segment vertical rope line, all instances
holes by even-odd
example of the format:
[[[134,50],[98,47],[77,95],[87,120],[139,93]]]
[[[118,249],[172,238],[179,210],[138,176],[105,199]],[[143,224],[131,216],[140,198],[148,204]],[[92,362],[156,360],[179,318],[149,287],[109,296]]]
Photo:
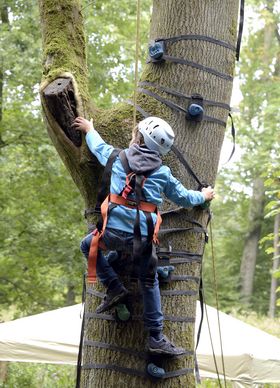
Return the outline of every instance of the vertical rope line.
[[[207,324],[209,335],[212,352],[215,368],[217,376],[218,382],[220,388],[223,388],[221,382],[219,373],[218,368],[213,341],[210,325],[209,319],[208,312],[205,295],[204,290],[204,288],[202,288],[201,293],[202,291],[203,299],[204,303],[205,313]],[[212,214],[209,207],[207,210],[208,213],[207,228],[212,218]],[[202,274],[203,269],[201,267],[201,276],[203,276],[203,272]],[[203,255],[204,253],[206,245],[204,245],[203,251]]]
[[[219,310],[218,293],[217,284],[215,260],[214,246],[213,241],[212,223],[210,220],[209,224],[210,234],[211,249],[212,261],[213,275],[213,279],[215,295],[216,306],[217,314],[218,325],[220,344],[221,353],[223,372],[224,378],[225,388],[227,387],[225,369],[222,340],[221,330],[220,319]]]
[[[210,328],[210,324],[209,319],[207,306],[206,304],[204,290],[203,291],[203,298],[205,302],[205,312],[207,323],[209,335],[212,351],[213,358],[215,366],[217,376],[219,385],[220,388],[222,388],[222,386],[218,369],[218,367],[215,352],[214,347],[211,330]]]
[[[135,59],[134,78],[134,89],[133,108],[133,129],[136,125],[136,97],[137,93],[138,73],[138,60],[139,56],[140,36],[140,0],[137,0],[137,10],[136,29],[136,40]]]

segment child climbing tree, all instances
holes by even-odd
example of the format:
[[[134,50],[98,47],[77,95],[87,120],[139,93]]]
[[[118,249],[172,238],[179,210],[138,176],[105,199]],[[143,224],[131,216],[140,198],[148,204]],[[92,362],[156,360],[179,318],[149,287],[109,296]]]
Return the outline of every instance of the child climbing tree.
[[[216,0],[211,2],[192,0],[164,1],[154,0],[150,31],[151,46],[149,59],[142,72],[136,95],[137,121],[148,115],[161,117],[168,121],[176,134],[175,147],[176,155],[168,156],[165,161],[187,188],[198,190],[198,182],[214,185],[229,109],[236,51],[238,8],[238,0]],[[104,139],[115,147],[126,148],[129,142],[133,125],[133,109],[130,103],[119,104],[111,109],[99,110],[92,106],[89,96],[85,41],[80,0],[39,0],[44,52],[41,94],[43,113],[49,134],[59,154],[84,198],[87,220],[90,225],[95,219],[92,210],[95,206],[96,194],[102,170],[86,146],[84,137],[71,126],[77,115],[93,118],[95,127]],[[176,264],[173,280],[162,287],[162,301],[165,318],[165,332],[175,342],[188,349],[189,353],[180,359],[164,360],[164,367],[167,371],[165,378],[157,386],[162,387],[194,386],[194,325],[203,251],[206,240],[206,229],[209,218],[209,211],[198,208],[191,211],[179,209],[167,204],[163,217],[163,227],[166,231],[160,238],[162,248],[166,247],[167,254]],[[139,314],[141,308],[137,298],[133,299],[134,312],[132,321],[117,324],[111,314],[99,315],[94,313],[104,291],[99,284],[97,286],[87,285],[87,292],[81,380],[80,387],[115,387],[154,386],[145,375],[146,356],[144,352],[145,338]],[[186,158],[195,174],[190,173],[181,162],[182,156]],[[191,104],[199,115],[195,116],[188,108]],[[179,252],[175,258],[173,251]]]

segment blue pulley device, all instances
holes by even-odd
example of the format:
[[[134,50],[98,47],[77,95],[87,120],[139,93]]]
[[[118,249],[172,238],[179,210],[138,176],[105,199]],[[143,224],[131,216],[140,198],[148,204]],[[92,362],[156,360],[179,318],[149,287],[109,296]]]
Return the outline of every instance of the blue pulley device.
[[[165,48],[164,41],[154,41],[150,43],[149,48],[149,55],[153,61],[160,61],[162,58],[165,51]]]

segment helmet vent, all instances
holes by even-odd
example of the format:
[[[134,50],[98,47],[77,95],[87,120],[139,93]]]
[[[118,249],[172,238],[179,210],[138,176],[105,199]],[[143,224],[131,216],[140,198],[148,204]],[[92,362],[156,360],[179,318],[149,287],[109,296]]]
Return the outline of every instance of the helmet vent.
[[[160,126],[158,124],[154,126],[153,129],[157,128],[158,127]]]

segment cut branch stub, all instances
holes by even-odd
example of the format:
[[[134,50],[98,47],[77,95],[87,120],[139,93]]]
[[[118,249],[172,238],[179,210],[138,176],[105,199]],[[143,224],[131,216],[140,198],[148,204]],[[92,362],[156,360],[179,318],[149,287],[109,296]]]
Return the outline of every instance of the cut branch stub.
[[[81,133],[71,127],[75,118],[78,116],[77,111],[77,104],[75,99],[75,95],[74,88],[71,78],[58,78],[52,82],[44,89],[43,94],[47,107],[54,118],[64,132],[66,136],[70,139],[75,146],[80,147],[82,143]]]

